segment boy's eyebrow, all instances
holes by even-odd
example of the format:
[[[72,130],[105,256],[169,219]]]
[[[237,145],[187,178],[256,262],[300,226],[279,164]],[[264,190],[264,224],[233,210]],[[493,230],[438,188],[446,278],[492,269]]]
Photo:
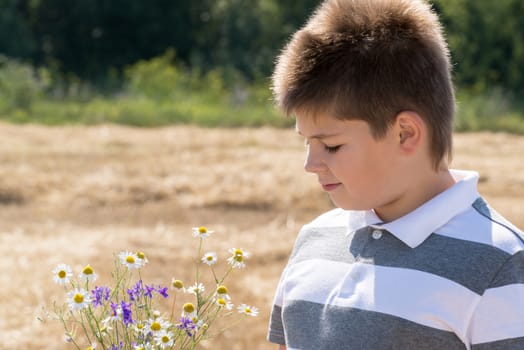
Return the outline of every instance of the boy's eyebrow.
[[[320,134],[314,134],[307,138],[310,139],[323,139],[333,137],[340,135],[340,133],[327,134],[323,133],[318,133]],[[299,135],[304,136],[299,130],[296,130],[296,131]]]

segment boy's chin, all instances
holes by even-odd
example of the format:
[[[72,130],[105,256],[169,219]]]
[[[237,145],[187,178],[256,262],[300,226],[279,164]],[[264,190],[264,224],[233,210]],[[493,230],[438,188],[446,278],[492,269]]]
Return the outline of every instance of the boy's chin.
[[[361,203],[354,202],[347,199],[336,198],[336,197],[330,195],[330,199],[333,205],[338,208],[345,210],[359,211],[366,210],[370,210],[371,208],[364,207]]]
[[[335,196],[330,195],[330,200],[335,207],[345,210],[357,210],[354,204],[346,200],[342,200],[340,199],[334,198]]]

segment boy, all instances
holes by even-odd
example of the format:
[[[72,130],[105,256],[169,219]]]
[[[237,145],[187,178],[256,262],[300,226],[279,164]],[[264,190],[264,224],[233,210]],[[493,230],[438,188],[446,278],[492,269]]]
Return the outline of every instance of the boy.
[[[478,176],[475,172],[449,170],[454,104],[448,51],[437,17],[423,0],[327,0],[317,10],[305,26],[295,34],[278,59],[273,79],[274,94],[278,105],[286,114],[295,116],[297,132],[305,138],[307,147],[305,170],[316,174],[320,184],[338,208],[324,214],[302,228],[277,290],[272,312],[268,338],[282,349],[330,349],[381,350],[524,349],[524,236],[520,231],[490,208],[476,191]]]

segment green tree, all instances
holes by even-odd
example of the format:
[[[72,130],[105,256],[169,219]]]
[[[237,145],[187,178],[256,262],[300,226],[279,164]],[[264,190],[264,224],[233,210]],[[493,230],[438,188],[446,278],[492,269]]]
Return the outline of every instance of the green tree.
[[[22,12],[22,7],[19,1],[15,0],[0,0],[0,54],[22,58],[30,58],[35,49],[35,43],[32,36],[29,23],[26,20]]]
[[[194,30],[195,8],[194,2],[187,0],[151,0],[146,2],[141,0],[103,0],[81,1],[59,0],[40,0],[34,14],[36,20],[33,24],[33,30],[37,41],[41,43],[41,51],[37,60],[41,63],[58,62],[62,71],[74,73],[84,79],[95,80],[103,78],[111,68],[115,68],[119,71],[127,65],[142,59],[146,59],[163,54],[169,46],[176,48],[177,54],[183,58],[189,57],[192,47],[191,34]]]
[[[488,0],[438,0],[436,3],[437,9],[441,12],[446,29],[455,67],[455,75],[457,83],[476,92],[485,92],[494,87],[500,87],[518,94],[524,93],[524,77],[521,73],[521,68],[524,64],[524,3],[520,0],[500,0],[496,1]]]

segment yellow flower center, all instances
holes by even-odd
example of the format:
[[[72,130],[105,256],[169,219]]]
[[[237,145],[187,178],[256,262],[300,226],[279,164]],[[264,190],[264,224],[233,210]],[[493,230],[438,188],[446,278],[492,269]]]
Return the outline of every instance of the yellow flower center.
[[[143,261],[145,258],[145,254],[142,252],[137,252],[136,254],[138,258],[142,259]]]
[[[151,325],[151,330],[154,331],[159,331],[161,328],[161,324],[158,322],[153,322]]]
[[[183,310],[187,313],[191,313],[195,311],[195,306],[191,303],[186,303],[185,305],[184,303]]]
[[[199,233],[202,234],[208,233],[206,232],[208,231],[206,227],[202,226],[201,225],[198,229]]]
[[[242,250],[237,248],[236,250],[235,248],[233,259],[238,262],[242,262],[243,260],[243,252]]]
[[[212,261],[213,260],[213,256],[209,255],[208,255],[206,259],[208,260],[206,261]]]
[[[226,294],[228,293],[228,289],[225,286],[221,285],[217,287],[217,293],[220,294]]]
[[[166,335],[162,336],[162,342],[164,343],[168,343],[170,340],[171,339],[167,336]]]
[[[134,264],[135,262],[135,260],[133,256],[129,255],[128,255],[125,260],[126,260],[126,262],[130,264]]]
[[[183,282],[180,280],[173,280],[172,285],[174,288],[181,289],[183,288]]]
[[[221,306],[225,306],[226,304],[226,300],[222,298],[218,298],[217,300],[217,304]]]
[[[140,323],[139,324],[138,323],[136,327],[138,327],[136,328],[140,330],[143,329],[144,325]]]
[[[84,297],[83,294],[78,293],[76,294],[75,295],[73,299],[75,302],[76,303],[80,304],[81,303],[84,301]]]
[[[83,270],[83,274],[88,275],[92,275],[94,272],[93,268],[89,265],[88,265],[86,266],[85,266]]]
[[[247,307],[244,309],[245,313],[249,314],[253,311],[248,307]]]
[[[63,279],[64,278],[65,278],[67,274],[66,275],[66,271],[62,270],[61,269],[58,273],[58,277]]]

